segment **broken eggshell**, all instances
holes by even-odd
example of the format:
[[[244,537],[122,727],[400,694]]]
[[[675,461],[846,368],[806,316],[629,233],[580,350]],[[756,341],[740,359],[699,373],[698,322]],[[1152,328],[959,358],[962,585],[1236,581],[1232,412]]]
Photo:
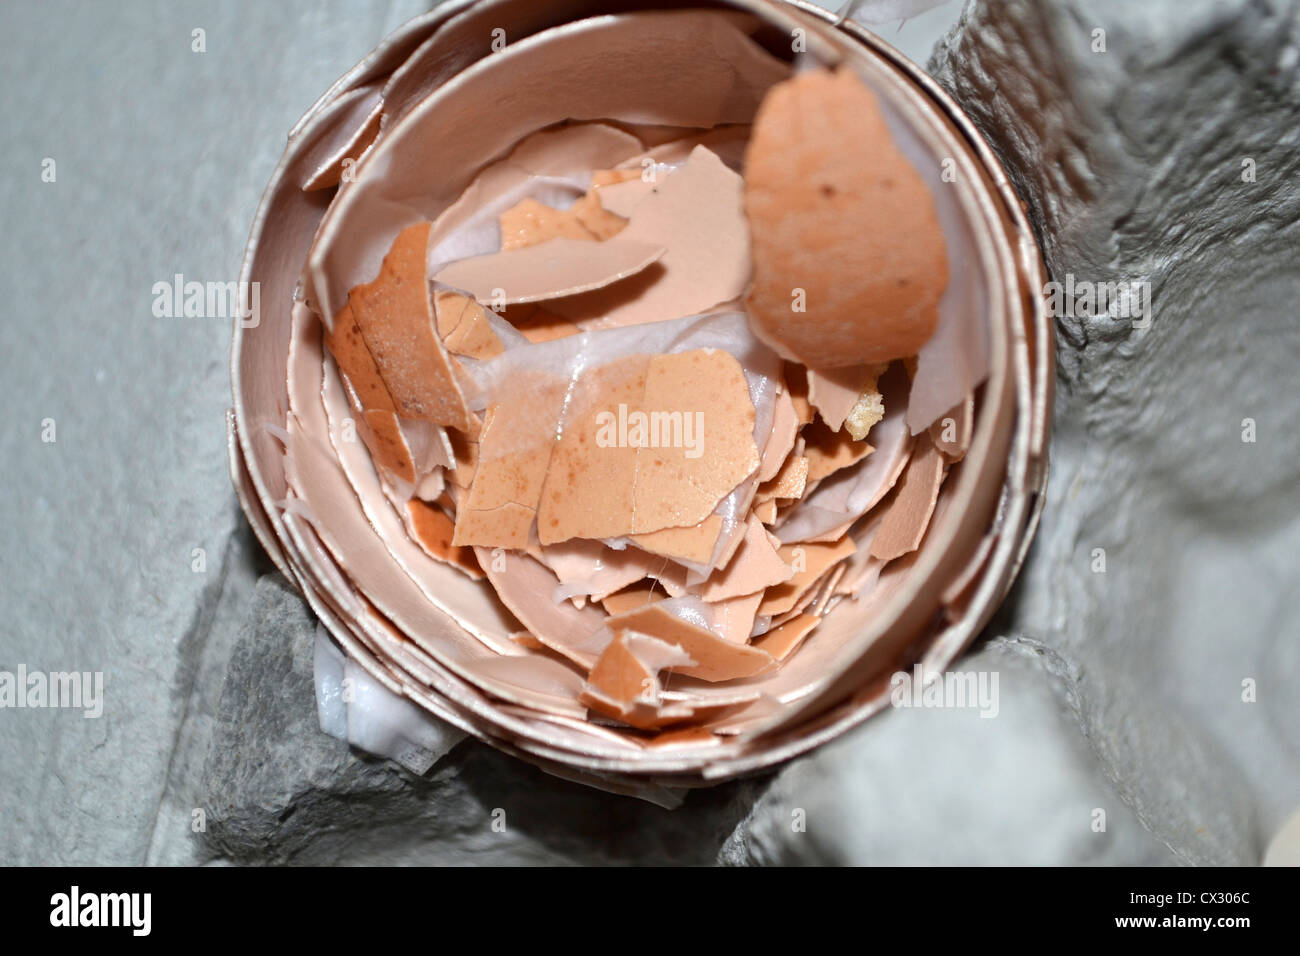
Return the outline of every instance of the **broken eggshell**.
[[[1040,298],[1041,264],[1018,202],[989,150],[954,104],[920,71],[868,31],[805,5],[746,0],[699,10],[639,13],[637,3],[567,2],[542,8],[522,0],[452,1],[403,28],[330,89],[295,128],[254,223],[241,278],[262,284],[264,310],[257,323],[237,322],[232,353],[233,409],[229,422],[232,475],[246,514],[274,562],[301,591],[346,654],[389,689],[481,739],[566,777],[643,796],[756,771],[816,746],[888,704],[888,673],[917,659],[946,668],[992,614],[1019,566],[1041,506],[1051,384],[1051,332]],[[833,524],[799,534],[799,508],[770,530],[742,522],[727,547],[770,588],[751,608],[745,585],[719,577],[710,585],[738,620],[769,618],[768,630],[727,652],[731,623],[710,627],[686,596],[645,608],[604,595],[598,578],[567,578],[606,607],[557,600],[549,567],[521,553],[504,572],[485,547],[474,557],[493,589],[439,561],[454,548],[439,520],[424,543],[382,490],[363,445],[346,446],[339,429],[353,407],[330,358],[295,343],[295,287],[330,325],[353,289],[375,279],[397,233],[440,216],[485,169],[530,135],[565,119],[614,124],[630,138],[601,134],[601,168],[637,164],[643,151],[680,164],[700,142],[700,130],[751,123],[768,88],[813,62],[860,76],[878,100],[898,146],[930,187],[945,240],[950,278],[914,370],[903,423],[883,384],[885,418],[867,433],[873,488],[841,487],[854,468],[825,471],[805,501],[888,509],[857,532],[852,552],[838,554]],[[779,578],[770,553],[817,535],[830,535],[796,586]],[[711,732],[656,735],[585,720],[584,714],[630,716],[628,727],[698,717]],[[652,714],[619,683],[620,668],[643,669],[659,699]],[[298,403],[316,417],[316,439],[285,412],[294,407],[286,369],[297,370]],[[764,439],[798,402],[778,397],[768,408]],[[937,191],[937,156],[954,159],[957,180]],[[792,30],[803,29],[808,51],[797,65],[786,51]],[[610,204],[630,215],[645,198],[625,188]],[[609,655],[598,682],[585,683],[572,668],[594,666]],[[773,481],[790,449],[757,467]],[[681,636],[675,645],[640,633],[635,626]],[[584,322],[590,310],[571,306],[560,322]],[[687,580],[668,575],[657,582],[680,593]],[[952,410],[958,435],[935,433]],[[498,27],[510,40],[503,52],[491,48]],[[414,461],[421,440],[399,433]],[[547,168],[562,190],[571,171]],[[837,464],[833,447],[819,459],[822,470]]]

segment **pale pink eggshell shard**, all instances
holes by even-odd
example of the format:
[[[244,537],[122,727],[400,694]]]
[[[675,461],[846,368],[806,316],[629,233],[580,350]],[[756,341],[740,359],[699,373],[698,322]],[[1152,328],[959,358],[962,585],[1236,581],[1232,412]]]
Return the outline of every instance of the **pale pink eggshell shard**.
[[[434,278],[440,283],[466,291],[480,301],[505,305],[534,302],[574,295],[619,282],[644,270],[663,257],[665,250],[663,246],[624,237],[599,243],[568,238],[554,238],[537,244],[458,261],[442,269]]]

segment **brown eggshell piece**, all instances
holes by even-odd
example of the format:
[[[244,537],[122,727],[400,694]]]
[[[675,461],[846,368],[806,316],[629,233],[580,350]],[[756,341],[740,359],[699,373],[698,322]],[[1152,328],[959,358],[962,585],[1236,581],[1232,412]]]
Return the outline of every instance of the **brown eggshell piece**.
[[[663,600],[666,595],[662,588],[657,587],[654,582],[646,580],[635,584],[613,594],[608,595],[601,600],[601,604],[609,614],[616,615],[632,609],[638,608],[657,600]]]
[[[712,614],[710,630],[716,632],[727,642],[737,644],[747,644],[753,630],[758,607],[763,597],[763,591],[757,591],[751,594],[734,597],[709,604]]]
[[[568,320],[533,304],[526,304],[507,308],[499,314],[509,322],[530,342],[536,344],[563,338],[580,332],[580,328]]]
[[[544,546],[574,538],[611,538],[641,530],[635,527],[635,486],[639,449],[626,444],[599,445],[602,415],[613,414],[621,404],[630,409],[640,409],[651,357],[637,354],[598,366],[581,376],[570,399],[570,407],[552,457],[553,466],[545,478],[538,514],[538,535]]]
[[[723,568],[714,572],[700,588],[700,597],[709,602],[716,602],[751,594],[789,580],[794,574],[793,569],[782,560],[778,552],[779,544],[766,530],[757,518],[751,517],[747,525],[744,539],[728,564]]]
[[[815,614],[801,614],[770,630],[765,634],[754,640],[754,646],[768,653],[778,661],[784,661],[803,641],[822,619]]]
[[[946,471],[947,464],[942,453],[924,432],[917,440],[913,455],[893,492],[893,498],[870,547],[871,556],[886,561],[900,557],[918,548],[928,527]]]
[[[883,397],[878,390],[878,378],[889,368],[887,363],[873,365],[848,367],[823,371],[808,370],[809,402],[817,409],[823,422],[834,432],[844,428],[856,438],[863,438],[872,426],[883,418]]]
[[[662,700],[658,672],[669,666],[684,666],[693,662],[683,650],[649,636],[628,631],[619,631],[593,666],[580,699],[592,709],[639,728],[650,730],[695,717],[697,712],[694,706]]]
[[[718,502],[758,468],[759,458],[753,435],[755,412],[742,366],[731,354],[721,350],[695,350],[655,357],[650,362],[642,408],[648,413],[681,414],[683,420],[694,414],[703,425],[698,457],[689,457],[689,448],[642,448],[639,458],[636,484],[637,532],[697,523],[712,513]]]
[[[455,466],[448,475],[448,481],[459,488],[468,489],[472,485],[478,466],[480,445],[477,438],[470,438],[462,432],[454,430],[448,433],[455,459]]]
[[[763,451],[759,471],[757,476],[760,483],[769,481],[778,474],[793,448],[798,436],[801,425],[798,419],[798,412],[788,390],[782,390],[776,397],[773,408],[773,424]]]
[[[809,368],[807,373],[809,402],[818,412],[821,418],[831,430],[839,430],[857,402],[863,386],[868,380],[868,366],[850,366],[845,368],[820,371]]]
[[[653,694],[658,688],[656,674],[635,656],[628,645],[626,632],[619,632],[598,659],[588,675],[588,683],[606,697],[624,705],[630,705],[649,691]]]
[[[528,545],[554,443],[551,431],[564,399],[564,383],[537,381],[521,385],[520,391],[490,408],[479,441],[479,455],[476,472],[467,497],[458,511],[454,541],[457,546],[474,545],[522,549]]]
[[[707,564],[712,558],[722,526],[722,518],[717,515],[711,515],[702,522],[694,526],[678,528],[668,528],[646,534],[632,535],[631,540],[637,547],[652,554],[701,565]]]
[[[537,513],[530,507],[508,500],[492,508],[467,506],[460,510],[457,517],[454,543],[458,546],[471,546],[483,544],[488,546],[521,549],[527,545]]]
[[[590,191],[578,199],[568,211],[571,216],[597,240],[603,241],[613,238],[624,230],[628,222],[627,218],[616,214],[603,206],[594,191]]]
[[[381,466],[408,483],[415,484],[416,474],[410,450],[403,437],[398,417],[390,411],[377,409],[362,411],[362,418],[366,431],[361,434],[372,454]]]
[[[548,473],[539,511],[538,532],[543,545],[574,537],[607,538],[690,527],[706,521],[721,500],[758,467],[758,454],[753,440],[754,410],[743,371],[734,357],[724,351],[704,349],[650,357],[633,356],[600,366],[583,376],[578,393],[570,398],[570,409]],[[666,436],[633,433],[635,412],[679,423],[679,430]],[[677,435],[677,447],[649,447],[655,440]],[[620,407],[628,424],[627,435],[615,434]],[[700,422],[703,429],[687,443],[687,416],[692,429]]]
[[[526,198],[503,212],[499,217],[502,250],[519,249],[557,238],[565,238],[584,241],[595,241],[596,237],[571,211],[555,209],[532,198]]]
[[[610,617],[606,624],[614,631],[626,630],[648,635],[684,650],[695,663],[689,666],[670,668],[674,672],[712,682],[753,676],[766,672],[775,665],[771,656],[750,646],[729,642],[710,631],[696,626],[673,615],[660,604],[650,605]]]
[[[525,630],[512,633],[508,635],[510,641],[522,647],[535,651],[545,652],[549,649],[529,631]]]
[[[406,505],[416,540],[428,554],[438,560],[454,565],[476,579],[481,579],[483,574],[472,549],[453,546],[454,522],[442,510],[418,498],[413,498]]]
[[[832,431],[824,422],[816,422],[802,430],[805,441],[804,454],[808,464],[806,479],[809,483],[816,482],[838,471],[851,466],[862,460],[874,450],[868,443],[855,439],[845,431]]]
[[[349,307],[394,402],[402,418],[421,419],[461,429],[468,427],[469,413],[442,343],[436,334],[429,287],[425,274],[425,251],[431,223],[425,222],[408,227],[397,236],[374,281],[354,288],[342,313]]]
[[[580,584],[587,588],[584,594],[574,596],[579,602],[589,597],[598,600],[646,578],[651,566],[661,563],[657,559],[633,548],[613,549],[599,541],[575,539],[561,544],[542,548],[542,560],[556,575],[562,585]]]
[[[440,291],[434,294],[437,329],[448,352],[484,360],[494,357],[504,351],[504,347],[491,325],[484,308],[475,300],[457,292]]]
[[[607,644],[603,625],[608,617],[600,606],[591,603],[579,608],[567,601],[555,602],[553,593],[558,581],[550,569],[527,553],[476,548],[476,557],[501,601],[522,625],[550,650],[589,671]]]
[[[339,367],[346,377],[362,408],[396,412],[396,407],[372,354],[367,346],[350,305],[345,304],[336,317],[333,330],[324,329],[324,341]]]
[[[852,539],[846,536],[834,543],[803,543],[783,546],[779,552],[782,559],[794,569],[794,575],[786,582],[768,589],[758,611],[762,615],[777,616],[793,609],[829,568],[855,553],[857,549]]]
[[[886,361],[916,354],[933,333],[938,321],[938,303],[949,281],[946,248],[934,200],[924,180],[895,144],[875,95],[850,68],[805,70],[770,88],[756,117],[745,159],[745,210],[750,223],[754,277],[747,303],[755,333],[785,357],[819,370]],[[803,289],[805,312],[794,311],[796,289]]]
[[[759,486],[756,493],[755,502],[762,503],[782,499],[800,499],[804,493],[809,476],[810,463],[808,457],[801,455],[791,455],[785,462],[780,470],[771,480]]]

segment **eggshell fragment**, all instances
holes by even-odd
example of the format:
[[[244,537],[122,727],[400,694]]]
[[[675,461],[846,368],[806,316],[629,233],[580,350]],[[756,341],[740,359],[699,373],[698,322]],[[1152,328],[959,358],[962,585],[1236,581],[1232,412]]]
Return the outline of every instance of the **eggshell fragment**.
[[[764,447],[758,477],[759,482],[767,482],[778,474],[793,448],[798,437],[800,426],[797,409],[787,389],[782,389],[775,398],[773,409],[773,422],[767,442]]]
[[[695,707],[662,701],[658,672],[670,666],[686,666],[694,663],[682,649],[646,635],[623,631],[615,635],[592,669],[580,699],[593,709],[641,729],[652,730],[696,715]]]
[[[538,536],[544,546],[574,538],[613,538],[625,534],[686,524],[669,521],[658,527],[636,528],[635,487],[639,449],[623,441],[601,445],[600,437],[605,415],[615,414],[620,405],[628,409],[641,409],[650,360],[646,355],[635,355],[604,364],[586,372],[576,382],[561,433],[553,451],[554,468],[545,477],[538,512]]]
[[[540,343],[555,340],[579,333],[581,329],[567,319],[549,312],[535,305],[527,304],[507,308],[500,314],[509,322],[531,343]]]
[[[579,608],[566,601],[556,602],[551,595],[559,581],[546,566],[526,553],[476,547],[475,553],[494,590],[507,609],[547,648],[587,670],[593,666],[608,642],[608,634],[603,626],[608,616],[598,605],[592,603]]]
[[[601,599],[601,604],[609,614],[616,615],[665,598],[665,592],[651,581],[643,581],[609,595]]]
[[[627,644],[627,632],[619,632],[603,652],[589,674],[588,683],[609,699],[628,708],[640,697],[650,691],[652,695],[650,702],[656,702],[658,686],[655,673],[635,656]],[[683,654],[685,660],[690,658]]]
[[[565,238],[586,241],[595,241],[595,237],[570,211],[552,208],[529,196],[500,214],[501,251],[523,248],[556,238]]]
[[[829,428],[834,431],[839,430],[861,395],[864,385],[871,380],[869,366],[851,366],[843,368],[820,371],[812,369],[807,370],[808,400]]]
[[[381,466],[409,484],[414,484],[417,477],[410,450],[404,439],[397,416],[390,411],[377,409],[364,411],[361,420],[365,426],[359,430],[366,445]]]
[[[383,109],[382,97],[379,90],[366,91],[359,89],[353,93],[364,93],[363,97],[357,102],[354,109],[368,109],[364,121],[354,131],[351,136],[330,155],[302,185],[303,192],[310,192],[339,185],[347,164],[354,164],[373,144],[379,132]]]
[[[452,371],[446,351],[434,330],[434,317],[425,270],[425,250],[431,223],[426,222],[407,227],[396,237],[375,281],[353,288],[340,317],[350,310],[398,411],[403,418],[423,419],[461,429],[468,428],[469,415],[465,400]]]
[[[855,439],[845,431],[832,431],[826,424],[818,422],[806,427],[802,433],[805,440],[804,456],[807,463],[806,481],[812,483],[859,462],[874,450],[870,444]]]
[[[744,372],[734,357],[718,349],[697,349],[686,352],[623,358],[588,371],[568,399],[570,408],[547,475],[538,516],[538,532],[543,545],[573,538],[607,538],[685,528],[706,521],[721,500],[759,466],[753,435],[755,413]],[[644,414],[652,432],[659,421],[660,434],[634,433],[633,413]],[[681,438],[664,447],[664,429]],[[626,436],[617,433],[620,415],[628,424]],[[685,442],[688,427],[698,432],[690,443]]]
[[[490,359],[504,351],[504,346],[492,327],[482,306],[473,299],[456,292],[438,291],[434,297],[438,332],[447,350],[453,354],[469,356],[478,359]]]
[[[468,496],[458,511],[454,541],[457,546],[476,545],[522,549],[528,545],[554,443],[552,429],[564,397],[564,384],[538,380],[489,409],[480,439],[477,467]]]
[[[968,396],[963,402],[956,406],[930,426],[930,435],[935,444],[951,463],[963,459],[969,447],[973,431],[974,413],[974,396]]]
[[[631,135],[600,122],[562,125],[538,130],[518,141],[507,156],[482,168],[457,200],[436,217],[429,243],[429,270],[435,274],[450,262],[501,250],[504,236],[499,216],[524,199],[556,201],[578,197],[584,191],[592,163],[602,166],[617,161],[635,151],[637,141]]]
[[[566,238],[588,241],[602,241],[617,235],[627,224],[627,218],[604,208],[593,187],[566,209],[560,209],[545,204],[533,197],[527,197],[500,214],[499,221],[502,250],[521,248],[557,238]]]
[[[695,663],[688,666],[673,666],[671,671],[711,682],[754,676],[770,670],[775,663],[770,655],[753,647],[732,643],[706,630],[675,616],[660,602],[610,617],[606,625],[614,631],[633,631],[654,637],[666,643],[680,647]]]
[[[797,499],[803,496],[809,476],[810,459],[803,455],[791,455],[772,479],[759,487],[756,493],[755,501],[760,503],[782,499]]]
[[[783,561],[794,568],[794,575],[787,581],[768,589],[758,610],[758,614],[774,616],[782,614],[794,608],[825,572],[829,568],[855,553],[857,548],[852,538],[846,536],[836,542],[827,544],[815,543],[785,545],[778,551]]]
[[[938,302],[949,280],[946,248],[933,197],[921,176],[896,146],[875,95],[850,68],[804,70],[769,90],[757,115],[745,159],[745,210],[750,223],[754,278],[747,301],[756,334],[784,356],[820,370],[887,361],[917,354],[938,324]],[[794,312],[795,290],[802,290],[806,311]]]
[[[831,567],[806,586],[796,598],[788,610],[770,615],[771,627],[774,629],[805,613],[813,614],[815,605],[819,597],[826,589],[828,583],[839,571],[838,567]]]
[[[754,627],[758,607],[763,597],[763,591],[757,591],[751,594],[738,596],[710,603],[709,607],[711,612],[710,629],[728,642],[736,644],[747,644]]]
[[[778,661],[784,661],[803,641],[820,622],[821,618],[814,614],[801,614],[772,629],[754,641],[753,646],[768,653]]]
[[[526,303],[574,295],[619,282],[644,270],[665,255],[664,245],[620,237],[611,241],[598,243],[567,238],[556,238],[537,244],[452,262],[436,274],[437,281],[468,292],[480,301],[501,302],[505,304]]]
[[[678,526],[707,518],[721,499],[758,468],[759,459],[754,439],[755,412],[744,370],[732,355],[719,349],[698,349],[652,357],[647,374],[643,408],[651,415],[682,416],[684,440],[688,415],[704,426],[697,448],[643,448],[639,457],[636,485],[638,520],[655,527],[670,515]]]
[[[474,578],[481,579],[483,574],[472,549],[453,546],[454,523],[442,510],[416,498],[406,504],[415,539],[430,556],[457,567]]]
[[[590,191],[575,201],[568,211],[596,240],[603,241],[613,238],[624,230],[628,222],[627,218],[605,208],[601,203],[594,191]]]
[[[557,576],[561,586],[557,596],[587,598],[601,600],[609,595],[646,578],[651,565],[661,563],[656,558],[644,554],[633,548],[618,550],[609,547],[602,542],[576,539],[541,549],[541,558]]]
[[[654,181],[642,178],[638,170],[624,170],[628,175],[623,180],[600,186],[595,191],[597,200],[606,211],[625,220],[630,218],[643,200],[652,193],[656,185]]]
[[[755,593],[790,579],[795,572],[778,554],[778,541],[770,536],[758,519],[751,517],[747,524],[744,540],[728,564],[710,576],[700,589],[700,595],[705,601],[716,602]]]
[[[553,309],[580,324],[590,323],[596,327],[616,327],[694,315],[740,296],[750,276],[748,229],[742,208],[742,180],[707,149],[698,146],[684,165],[670,174],[636,205],[626,228],[612,242],[639,242],[666,248],[658,267],[624,286],[608,288],[592,295],[578,296],[553,304]]]
[[[324,341],[355,393],[362,408],[395,412],[396,407],[372,354],[367,346],[350,305],[345,304],[336,317],[333,330],[326,329]]]
[[[714,513],[695,526],[676,528],[667,528],[645,534],[630,535],[630,539],[638,548],[653,554],[698,565],[707,564],[712,558],[723,524],[722,518]]]
[[[907,403],[907,377],[902,365],[895,365],[880,379],[887,414],[873,429],[870,435],[875,450],[860,467],[832,474],[804,495],[797,508],[792,509],[776,526],[776,534],[786,543],[815,540],[825,536],[838,537],[857,519],[874,507],[892,488],[907,461],[912,444],[905,422]]]
[[[919,437],[911,460],[899,480],[893,498],[870,548],[871,556],[887,562],[915,550],[920,544],[929,524],[947,466],[943,455],[925,433]]]
[[[470,487],[477,472],[480,445],[477,438],[472,438],[459,431],[453,430],[449,436],[455,459],[454,467],[448,475],[448,481],[455,486],[466,490]]]
[[[509,639],[514,643],[529,650],[538,651],[545,651],[549,649],[528,630],[523,630],[509,634]]]

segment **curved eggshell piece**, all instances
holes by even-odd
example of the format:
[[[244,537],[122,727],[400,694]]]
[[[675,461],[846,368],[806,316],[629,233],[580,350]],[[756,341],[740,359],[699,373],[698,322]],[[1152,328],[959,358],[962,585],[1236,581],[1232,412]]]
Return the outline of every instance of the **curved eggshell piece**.
[[[852,71],[819,69],[802,72],[771,89],[757,115],[745,162],[745,209],[750,223],[753,281],[747,302],[755,333],[781,355],[817,369],[883,362],[917,354],[938,323],[938,303],[948,283],[946,247],[934,200],[924,180],[896,146],[875,95]]]

